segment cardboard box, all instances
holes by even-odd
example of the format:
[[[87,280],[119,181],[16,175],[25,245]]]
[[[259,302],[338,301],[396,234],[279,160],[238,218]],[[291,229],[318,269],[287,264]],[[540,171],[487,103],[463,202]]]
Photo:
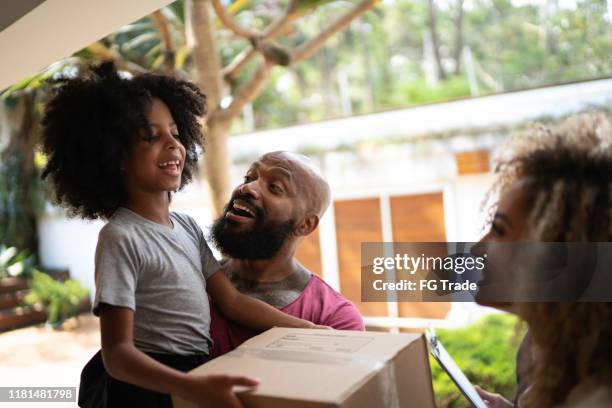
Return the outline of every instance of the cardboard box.
[[[261,384],[253,391],[239,392],[238,396],[247,408],[316,408],[338,407],[345,408],[396,408],[413,407],[424,408],[435,407],[426,341],[424,335],[347,331],[275,328],[249,340],[232,352],[208,362],[192,371],[201,374],[249,375],[261,379]],[[187,408],[196,406],[175,397],[173,401],[176,408]]]

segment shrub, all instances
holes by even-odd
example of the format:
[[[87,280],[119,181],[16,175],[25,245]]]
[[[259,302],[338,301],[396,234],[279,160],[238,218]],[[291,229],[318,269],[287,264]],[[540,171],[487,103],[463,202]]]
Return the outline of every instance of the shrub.
[[[31,292],[25,298],[26,303],[33,305],[38,304],[42,305],[48,315],[47,322],[54,328],[59,328],[62,322],[68,318],[77,314],[79,310],[79,305],[88,294],[88,290],[80,285],[77,281],[71,279],[61,282],[54,280],[50,275],[34,270],[32,278],[30,281]]]
[[[515,316],[507,314],[498,314],[486,317],[474,324],[463,328],[452,330],[437,330],[437,336],[441,342],[471,382],[489,391],[500,394],[512,401],[516,386],[515,366],[517,349],[525,333],[525,328]],[[456,386],[435,360],[431,357],[432,374],[437,406],[441,408],[466,408],[471,406]]]

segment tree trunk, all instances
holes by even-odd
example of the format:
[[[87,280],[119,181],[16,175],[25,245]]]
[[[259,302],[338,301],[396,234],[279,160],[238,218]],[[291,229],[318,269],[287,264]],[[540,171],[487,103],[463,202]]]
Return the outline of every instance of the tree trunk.
[[[212,212],[214,217],[218,216],[229,198],[230,186],[230,160],[227,145],[231,120],[220,121],[214,119],[219,110],[219,103],[222,97],[223,80],[221,74],[221,65],[214,34],[214,26],[210,16],[211,5],[209,0],[189,0],[185,3],[186,9],[186,32],[189,46],[192,50],[192,54],[194,70],[194,81],[207,96],[208,112],[206,119],[204,166],[202,168],[202,175],[207,179],[213,205]]]
[[[431,36],[433,51],[435,59],[437,70],[438,78],[442,80],[446,79],[447,75],[442,63],[440,51],[440,44],[437,30],[436,13],[435,7],[434,0],[428,0],[428,24]]]
[[[210,17],[210,13],[211,5],[209,0],[189,0],[185,3],[186,11],[186,33],[188,45],[192,52],[193,65],[194,71],[194,79],[197,84],[207,96],[208,112],[207,118],[214,115],[222,98],[223,80],[221,76],[221,65],[216,42],[214,35],[214,25]]]
[[[220,215],[224,207],[227,203],[231,194],[230,176],[231,164],[228,148],[228,140],[232,119],[218,120],[213,119],[208,123],[207,142],[206,140],[205,151],[204,168],[209,187],[213,209],[213,216],[216,217]]]
[[[373,112],[376,107],[376,82],[373,68],[372,57],[370,51],[370,47],[368,43],[368,39],[363,27],[359,27],[358,31],[362,45],[361,53],[366,85],[365,94],[365,100],[366,112]]]
[[[332,68],[329,59],[328,50],[324,47],[319,54],[319,67],[321,75],[320,90],[322,96],[322,100],[327,117],[334,117],[336,110],[335,98],[333,92],[335,88],[331,78]]]
[[[298,100],[303,101],[306,99],[307,92],[308,86],[304,77],[298,69],[294,69],[293,74],[299,95]],[[300,123],[307,121],[308,118],[306,112],[300,105],[297,111],[297,122]]]
[[[549,20],[551,20],[551,15],[554,15],[554,10],[558,9],[557,1],[553,0],[546,0],[547,8],[547,16],[545,25],[546,35],[546,45],[549,53],[554,55],[558,53],[557,44],[557,39],[558,35],[556,35],[554,30],[553,23]],[[587,29],[587,37],[589,31]]]
[[[464,7],[463,9],[464,0],[457,0],[457,6],[455,22],[455,44],[454,51],[453,55],[455,63],[454,71],[455,75],[459,75],[461,71],[461,61],[463,48],[464,44],[463,35],[463,25]]]

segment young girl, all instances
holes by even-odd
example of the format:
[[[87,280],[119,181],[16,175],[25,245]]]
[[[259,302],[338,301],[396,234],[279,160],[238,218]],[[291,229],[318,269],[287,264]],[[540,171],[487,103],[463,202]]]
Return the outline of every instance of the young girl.
[[[83,406],[122,406],[171,407],[170,393],[205,406],[241,406],[232,391],[234,385],[255,386],[257,381],[244,377],[206,376],[189,375],[185,373],[206,361],[211,340],[209,333],[210,316],[207,291],[228,317],[250,327],[261,330],[275,326],[314,327],[312,323],[283,314],[273,307],[240,294],[221,273],[199,227],[190,216],[169,212],[170,196],[191,180],[197,159],[197,148],[203,140],[199,117],[205,114],[205,98],[195,85],[171,77],[145,74],[129,79],[120,76],[110,62],[92,68],[89,78],[64,80],[47,106],[43,123],[42,146],[48,160],[43,176],[51,181],[55,189],[57,202],[67,208],[71,214],[90,219],[102,218],[109,220],[100,233],[95,256],[96,293],[93,312],[100,317],[102,349],[87,365],[82,375],[79,403]]]

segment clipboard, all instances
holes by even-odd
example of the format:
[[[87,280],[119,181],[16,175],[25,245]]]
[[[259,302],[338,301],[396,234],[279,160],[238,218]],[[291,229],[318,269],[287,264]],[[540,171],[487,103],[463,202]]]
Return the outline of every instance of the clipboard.
[[[428,341],[430,352],[436,360],[453,381],[473,407],[478,408],[487,408],[486,404],[478,394],[473,386],[465,375],[457,365],[453,359],[440,342],[439,342],[433,329],[429,329],[426,333],[426,337]]]

